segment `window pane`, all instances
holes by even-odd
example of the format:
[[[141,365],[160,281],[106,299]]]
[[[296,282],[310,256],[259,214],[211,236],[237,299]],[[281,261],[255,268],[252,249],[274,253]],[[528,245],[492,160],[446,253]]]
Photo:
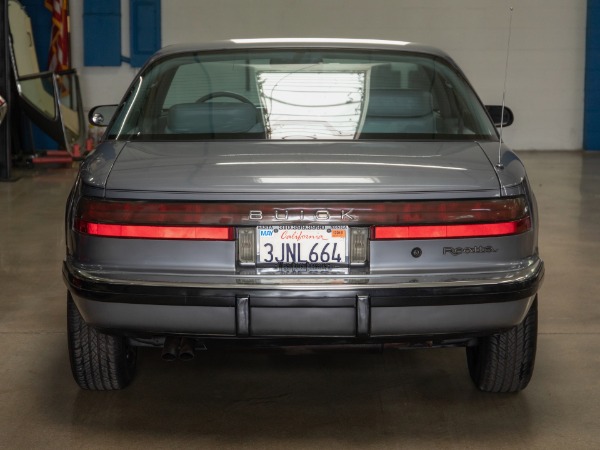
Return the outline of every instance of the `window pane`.
[[[144,72],[109,134],[114,138],[161,140],[228,139],[236,138],[308,140],[367,139],[496,139],[496,132],[480,102],[462,76],[449,65],[434,57],[397,52],[353,51],[318,49],[200,53],[175,56],[158,62]]]

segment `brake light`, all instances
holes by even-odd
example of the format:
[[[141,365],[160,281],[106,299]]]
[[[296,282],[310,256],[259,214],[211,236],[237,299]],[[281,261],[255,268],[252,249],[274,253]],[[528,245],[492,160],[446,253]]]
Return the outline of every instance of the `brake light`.
[[[77,231],[86,234],[105,237],[160,239],[208,240],[233,240],[233,229],[230,227],[200,227],[178,226],[156,226],[101,224],[78,220],[75,227]]]
[[[234,230],[232,226],[219,226],[215,224],[211,226],[197,226],[200,222],[197,205],[190,203],[161,203],[113,201],[96,200],[89,198],[82,198],[79,203],[73,228],[80,233],[96,236],[126,238],[161,239],[192,240],[234,240]]]
[[[487,237],[519,234],[528,230],[531,228],[531,222],[529,218],[525,218],[518,221],[509,222],[474,224],[454,225],[390,226],[379,226],[373,227],[372,234],[372,239],[378,240],[391,239],[432,239],[455,238],[478,237]]]
[[[502,236],[519,234],[530,230],[532,226],[527,205],[524,197],[504,199],[452,201],[447,203],[439,201],[422,203],[419,209],[419,203],[413,203],[411,213],[399,216],[398,225],[374,225],[371,230],[371,240],[431,239],[485,237]],[[420,222],[416,217],[428,219]]]
[[[455,200],[399,201],[373,202],[291,202],[287,203],[259,202],[222,203],[216,202],[171,202],[108,200],[85,197],[80,199],[75,216],[74,230],[92,235],[130,238],[232,240],[236,239],[234,227],[254,227],[258,225],[279,225],[283,223],[301,225],[344,225],[357,230],[362,226],[365,236],[353,235],[356,242],[355,260],[363,260],[362,250],[368,239],[420,239],[453,238],[496,236],[517,234],[530,230],[532,225],[525,196],[504,198]],[[372,227],[369,234],[367,227]]]

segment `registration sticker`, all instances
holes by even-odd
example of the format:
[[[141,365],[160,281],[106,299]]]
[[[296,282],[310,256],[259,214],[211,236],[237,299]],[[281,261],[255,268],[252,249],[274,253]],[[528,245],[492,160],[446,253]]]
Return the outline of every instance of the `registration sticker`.
[[[258,258],[257,262],[259,265],[278,266],[284,268],[288,265],[311,268],[346,265],[348,264],[347,247],[348,226],[316,225],[314,226],[257,226],[257,247]]]

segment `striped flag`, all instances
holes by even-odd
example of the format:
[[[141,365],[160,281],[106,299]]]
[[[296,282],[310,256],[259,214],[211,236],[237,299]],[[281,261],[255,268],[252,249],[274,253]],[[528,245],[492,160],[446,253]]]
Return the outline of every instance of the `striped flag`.
[[[51,40],[49,52],[48,70],[56,72],[69,69],[70,67],[70,53],[69,30],[68,0],[45,0],[44,4],[52,13],[52,19]]]

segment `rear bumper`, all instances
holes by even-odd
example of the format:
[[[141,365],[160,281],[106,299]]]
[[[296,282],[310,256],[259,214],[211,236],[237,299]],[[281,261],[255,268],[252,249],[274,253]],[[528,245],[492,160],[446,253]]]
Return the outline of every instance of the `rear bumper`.
[[[300,279],[290,279],[285,283],[272,283],[273,278],[227,276],[186,282],[178,279],[167,282],[153,280],[151,276],[136,280],[120,275],[85,271],[65,262],[63,272],[66,284],[86,322],[92,326],[129,333],[167,334],[172,333],[211,337],[258,338],[316,337],[347,338],[376,338],[490,333],[511,327],[522,322],[544,277],[544,263],[536,258],[519,268],[506,273],[456,275],[440,277],[397,277],[381,276],[325,278],[309,284]]]

